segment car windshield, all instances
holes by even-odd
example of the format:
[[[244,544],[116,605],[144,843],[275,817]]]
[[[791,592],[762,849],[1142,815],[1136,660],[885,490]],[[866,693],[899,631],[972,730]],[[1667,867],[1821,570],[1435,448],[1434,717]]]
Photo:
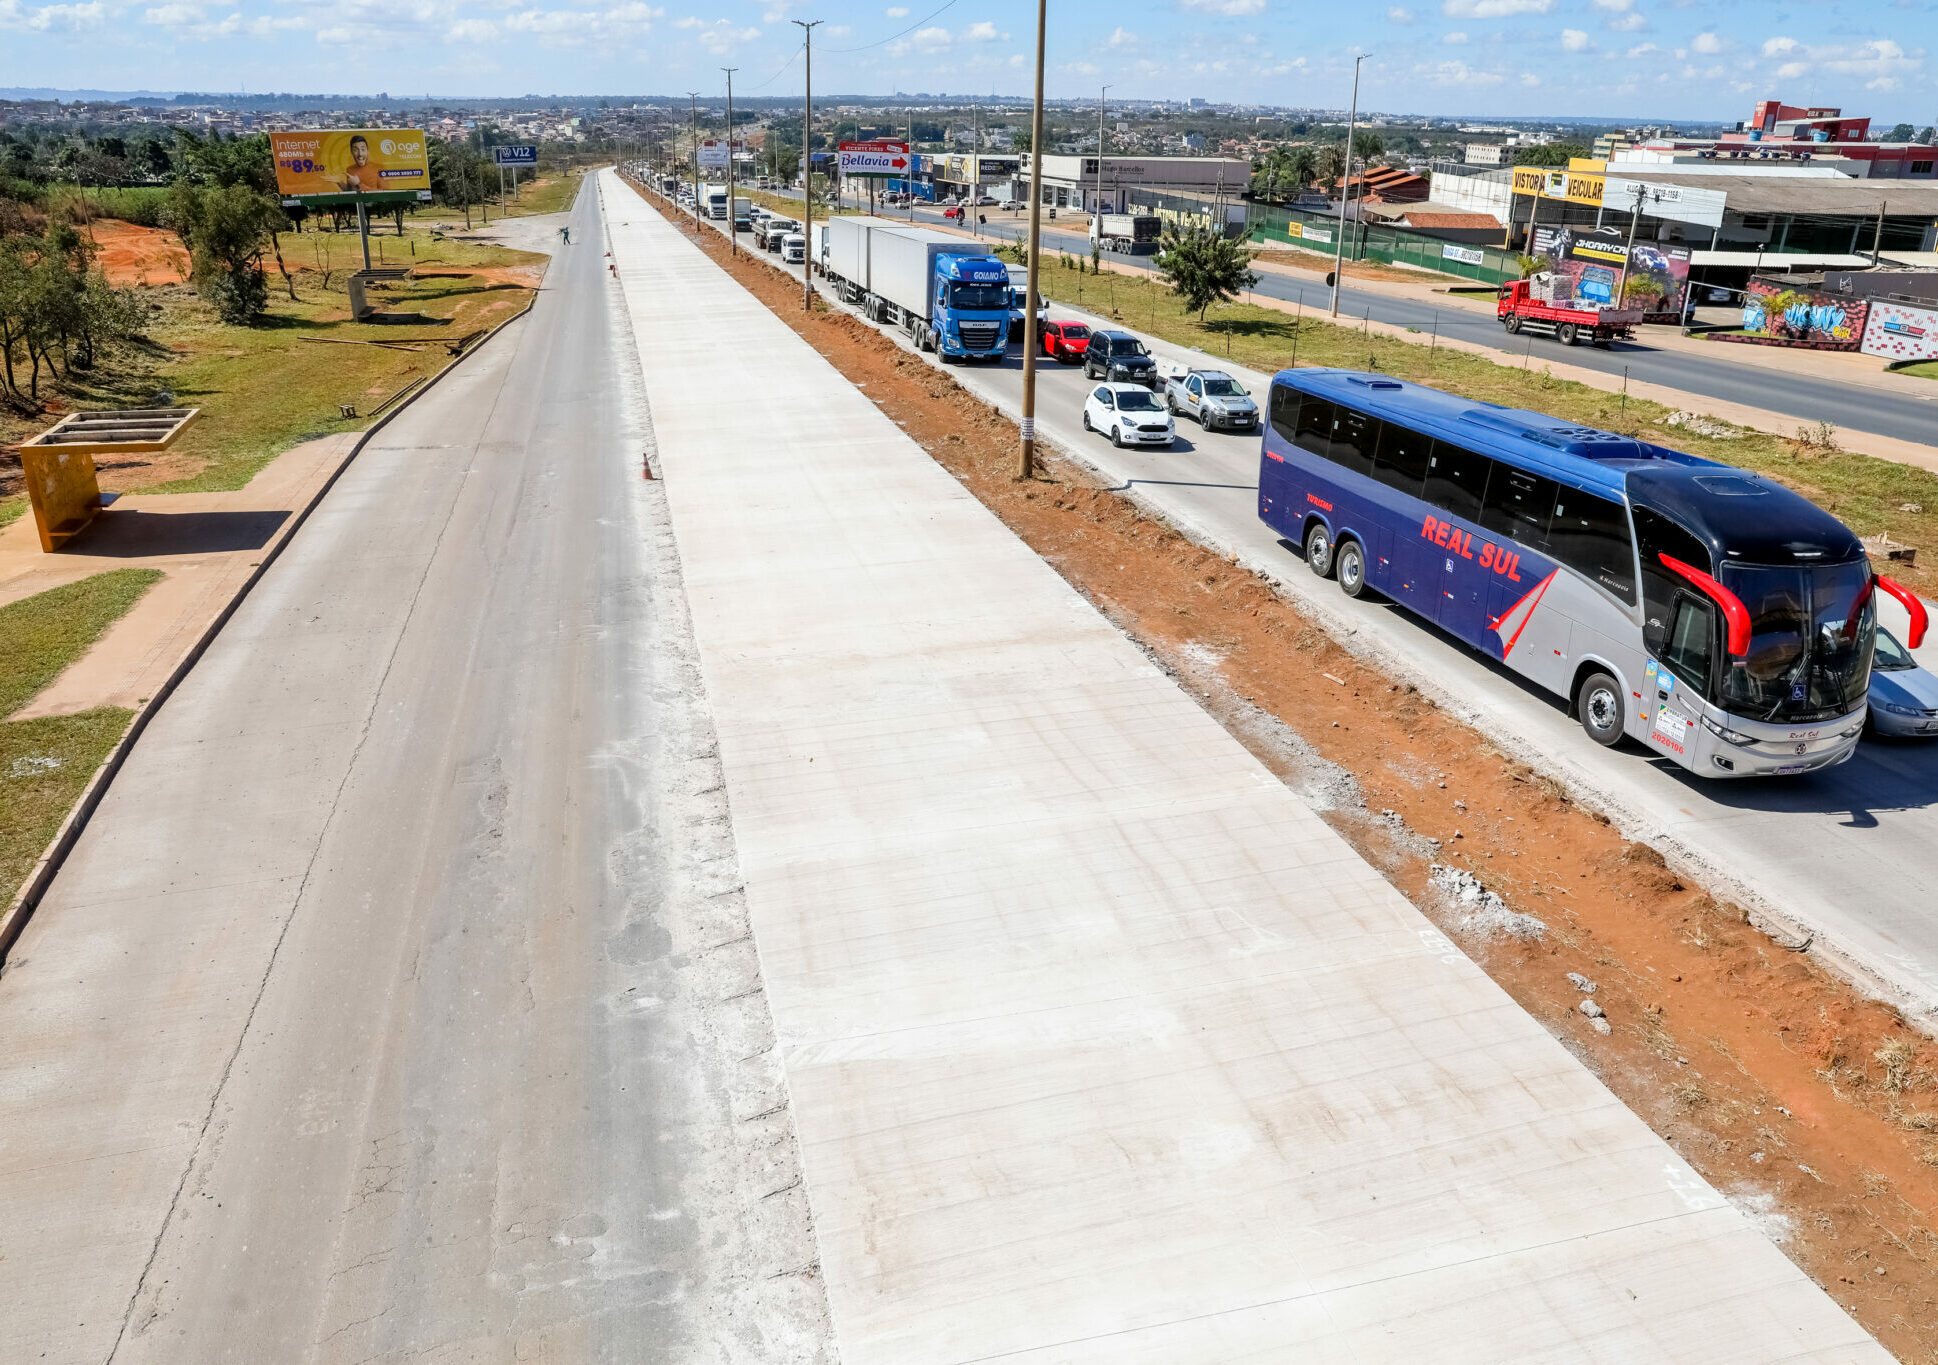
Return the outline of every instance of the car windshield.
[[[1113,357],[1134,357],[1148,354],[1140,341],[1129,338],[1120,338],[1105,342],[1107,353]]]
[[[952,284],[950,298],[952,308],[966,310],[1008,310],[1009,291],[1006,285],[970,283],[959,283]]]
[[[1117,406],[1121,411],[1160,411],[1160,405],[1154,395],[1144,389],[1118,391],[1116,396]]]
[[[1060,333],[1064,340],[1086,339],[1089,335],[1087,326],[1080,324],[1063,324]]]
[[[1204,382],[1204,391],[1207,396],[1222,397],[1240,397],[1247,396],[1247,391],[1234,381],[1227,378],[1207,378]]]
[[[1860,559],[1843,565],[1768,567],[1725,565],[1722,581],[1746,606],[1752,626],[1748,655],[1723,671],[1722,698],[1725,709],[1745,717],[1777,723],[1801,723],[1848,714],[1862,703],[1869,681],[1875,632],[1875,610],[1868,562]]]
[[[1873,666],[1874,670],[1891,672],[1915,670],[1918,666],[1917,662],[1896,638],[1880,626],[1876,633]]]

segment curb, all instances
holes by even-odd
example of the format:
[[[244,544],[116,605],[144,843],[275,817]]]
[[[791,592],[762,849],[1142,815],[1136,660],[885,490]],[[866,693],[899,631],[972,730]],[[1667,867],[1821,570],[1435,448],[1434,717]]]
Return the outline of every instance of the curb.
[[[413,393],[367,428],[303,506],[290,519],[286,528],[149,700],[138,708],[124,735],[101,763],[5,912],[0,914],[0,971],[4,971],[6,958],[72,850],[149,721],[205,653],[259,580],[267,573],[307,519],[374,436],[511,324],[520,320],[534,307],[540,289],[534,288],[524,308],[494,326]]]

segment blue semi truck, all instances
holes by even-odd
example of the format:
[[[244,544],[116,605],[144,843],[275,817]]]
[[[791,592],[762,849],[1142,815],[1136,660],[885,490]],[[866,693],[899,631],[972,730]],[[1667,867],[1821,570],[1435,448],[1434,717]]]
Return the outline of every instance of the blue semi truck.
[[[1007,266],[978,243],[944,233],[870,216],[846,216],[830,219],[823,242],[822,270],[844,301],[860,306],[870,321],[901,327],[920,348],[938,353],[944,361],[974,359],[1001,361],[1007,351],[1010,315],[1010,277]]]

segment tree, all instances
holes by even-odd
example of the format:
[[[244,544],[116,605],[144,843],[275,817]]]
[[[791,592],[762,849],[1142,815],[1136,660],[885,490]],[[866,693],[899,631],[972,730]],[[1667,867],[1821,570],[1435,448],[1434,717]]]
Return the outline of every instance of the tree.
[[[1909,142],[1915,140],[1915,130],[1912,124],[1905,122],[1895,124],[1884,140],[1891,142]]]
[[[1211,303],[1225,302],[1258,282],[1258,276],[1250,267],[1256,253],[1241,242],[1230,240],[1211,228],[1171,226],[1164,231],[1157,266],[1159,275],[1189,310],[1196,310],[1202,323]]]
[[[198,188],[184,179],[171,186],[163,211],[164,222],[179,235],[191,252],[192,274],[199,292],[215,309],[223,321],[235,325],[251,325],[267,308],[267,284],[262,271],[262,255],[275,244],[275,234],[286,222],[277,201],[243,184]]]
[[[1032,149],[1032,131],[1028,128],[1011,129],[1010,136],[1010,145],[1012,150],[1020,154],[1029,153]]]
[[[1927,126],[1917,134],[1916,142],[1928,145],[1938,141],[1938,128]]]
[[[1588,148],[1579,144],[1557,143],[1544,145],[1524,146],[1510,149],[1514,155],[1514,164],[1522,166],[1565,167],[1572,158],[1587,157]]]

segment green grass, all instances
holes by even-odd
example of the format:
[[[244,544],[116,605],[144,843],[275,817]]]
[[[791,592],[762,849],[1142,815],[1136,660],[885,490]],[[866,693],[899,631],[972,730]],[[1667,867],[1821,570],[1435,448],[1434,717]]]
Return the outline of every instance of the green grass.
[[[3,529],[25,513],[29,506],[29,497],[24,493],[0,497],[0,529]]]
[[[1914,377],[1926,379],[1938,379],[1938,361],[1922,361],[1896,368],[1893,372]]]
[[[1741,428],[1737,439],[1702,437],[1665,423],[1673,409],[1553,377],[1546,362],[1567,360],[1557,344],[1535,337],[1522,366],[1431,346],[1426,335],[1406,340],[1364,334],[1354,327],[1240,302],[1213,307],[1204,321],[1184,311],[1167,289],[1145,278],[1118,274],[1088,275],[1060,256],[1045,256],[1041,287],[1048,298],[1104,314],[1169,341],[1269,373],[1296,363],[1379,371],[1475,399],[1548,412],[1576,423],[1613,430],[1769,475],[1802,492],[1865,537],[1888,530],[1894,538],[1938,554],[1938,475],[1912,466]],[[1893,574],[1929,594],[1938,590],[1938,569],[1921,566]]]
[[[160,570],[131,568],[107,571],[0,606],[0,717],[13,715],[85,652],[163,576]]]
[[[78,714],[0,723],[0,907],[9,904],[94,774],[126,730],[134,714],[123,708],[105,707]]]
[[[584,173],[576,171],[566,174],[554,173],[521,183],[517,197],[508,201],[511,216],[522,216],[561,212],[571,207]]]

